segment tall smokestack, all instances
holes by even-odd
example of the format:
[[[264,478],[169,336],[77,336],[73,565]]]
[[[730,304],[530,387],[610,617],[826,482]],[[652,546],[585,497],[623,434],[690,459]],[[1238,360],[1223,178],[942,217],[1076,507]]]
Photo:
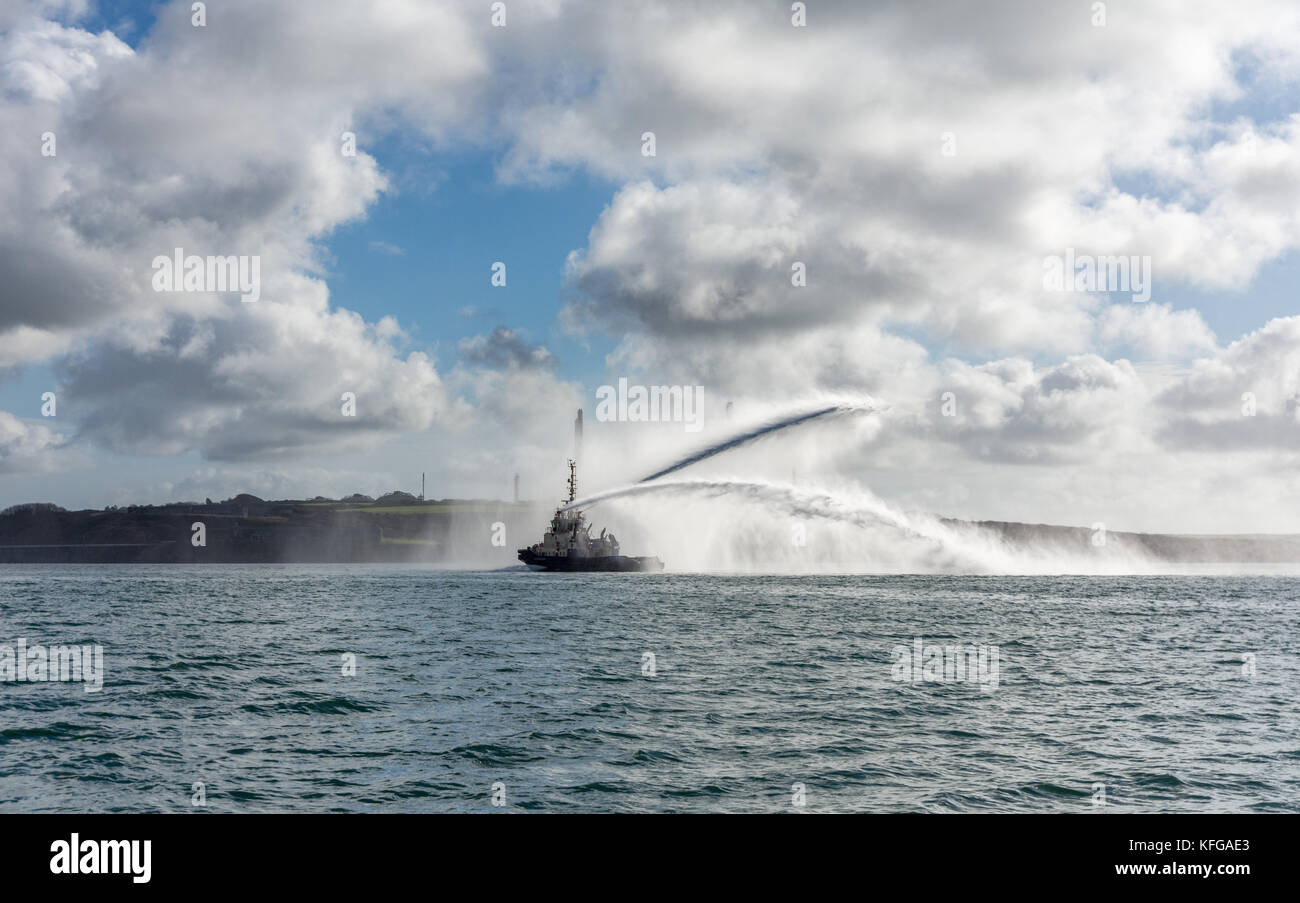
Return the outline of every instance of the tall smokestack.
[[[579,407],[574,424],[574,456],[577,461],[581,461],[581,453],[583,433],[583,410]]]
[[[514,502],[517,503],[519,502],[519,474],[516,473],[514,476]]]

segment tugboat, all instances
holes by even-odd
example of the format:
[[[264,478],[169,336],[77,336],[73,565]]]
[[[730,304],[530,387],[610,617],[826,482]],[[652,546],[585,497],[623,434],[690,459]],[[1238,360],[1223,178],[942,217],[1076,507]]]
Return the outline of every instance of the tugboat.
[[[591,537],[583,513],[577,509],[564,510],[563,505],[572,503],[576,497],[576,461],[569,459],[568,499],[556,511],[543,541],[518,551],[518,558],[526,564],[552,571],[584,572],[603,571],[629,572],[634,571],[662,571],[664,564],[658,557],[634,557],[621,555],[619,545],[613,534],[603,529],[599,537]]]

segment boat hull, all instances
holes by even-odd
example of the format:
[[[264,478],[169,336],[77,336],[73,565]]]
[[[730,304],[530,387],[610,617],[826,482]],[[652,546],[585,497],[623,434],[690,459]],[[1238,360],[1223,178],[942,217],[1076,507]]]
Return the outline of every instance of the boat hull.
[[[664,564],[658,557],[610,556],[576,556],[572,557],[548,556],[536,554],[530,549],[520,549],[518,556],[519,560],[531,566],[540,567],[546,570],[568,572],[640,572],[663,571]]]

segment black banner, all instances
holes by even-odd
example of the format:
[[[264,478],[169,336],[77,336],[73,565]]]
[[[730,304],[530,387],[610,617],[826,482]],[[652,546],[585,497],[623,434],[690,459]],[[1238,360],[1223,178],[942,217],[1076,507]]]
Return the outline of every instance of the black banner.
[[[1194,885],[1229,894],[1262,878],[1276,883],[1288,876],[1281,862],[1294,824],[1282,816],[1156,815],[841,815],[820,817],[567,815],[509,818],[476,815],[11,815],[0,819],[0,862],[10,890],[31,885],[53,888],[115,887],[120,891],[254,889],[337,892],[349,888],[372,890],[388,881],[444,880],[452,875],[493,886],[581,882],[596,893],[668,890],[689,874],[691,886],[769,887],[850,877],[864,888],[874,879],[905,880],[945,893],[982,887],[992,890],[1131,886],[1180,892]]]

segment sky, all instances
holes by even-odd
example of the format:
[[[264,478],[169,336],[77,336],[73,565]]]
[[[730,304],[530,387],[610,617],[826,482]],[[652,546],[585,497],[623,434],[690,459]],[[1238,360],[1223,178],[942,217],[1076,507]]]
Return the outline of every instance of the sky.
[[[244,2],[179,3],[0,0],[0,466],[0,506],[41,500],[75,508],[254,495],[276,498],[418,490],[424,472],[429,497],[509,498],[516,472],[525,498],[559,497],[575,409],[585,411],[584,486],[597,490],[623,483],[751,420],[837,398],[871,399],[876,414],[771,439],[747,454],[717,457],[701,472],[868,490],[900,507],[962,517],[1176,532],[1300,532],[1300,257],[1300,9],[1290,2],[682,3],[523,2]],[[258,257],[261,297],[251,304],[226,291],[155,291],[153,260],[180,247],[186,254]],[[704,427],[598,420],[600,386],[702,386]],[[1119,254],[1149,268],[1149,300],[1114,284],[1059,291],[1044,279],[1048,261]]]

